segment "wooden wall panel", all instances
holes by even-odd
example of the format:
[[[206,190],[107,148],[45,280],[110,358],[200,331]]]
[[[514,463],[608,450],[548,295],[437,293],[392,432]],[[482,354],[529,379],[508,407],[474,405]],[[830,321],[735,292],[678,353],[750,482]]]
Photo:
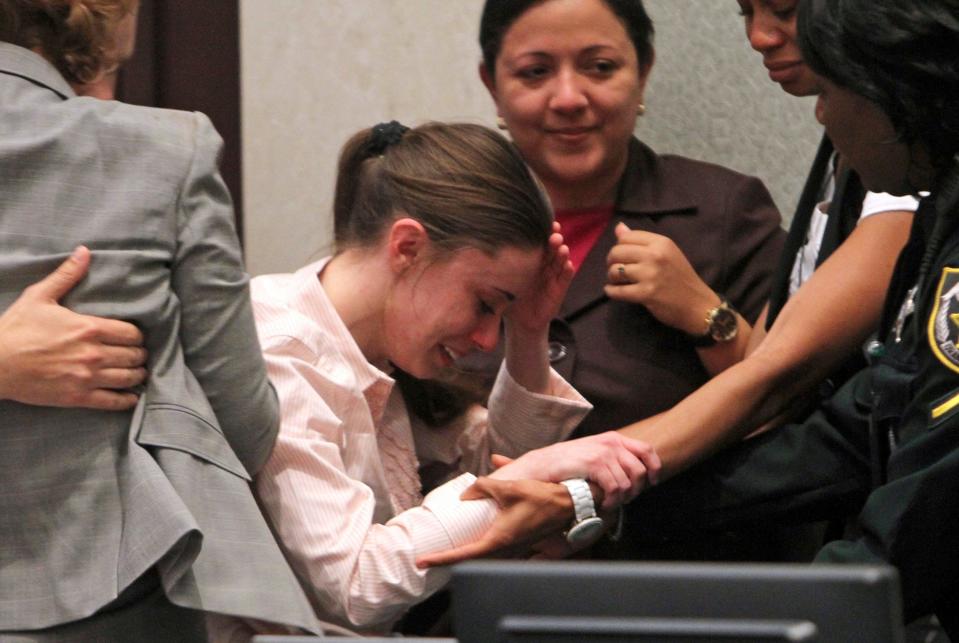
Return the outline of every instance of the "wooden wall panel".
[[[238,230],[242,237],[242,158],[240,108],[239,0],[141,0],[136,49],[133,57],[121,72],[118,85],[118,99],[130,103],[203,112],[209,116],[225,142],[221,171],[234,199]]]

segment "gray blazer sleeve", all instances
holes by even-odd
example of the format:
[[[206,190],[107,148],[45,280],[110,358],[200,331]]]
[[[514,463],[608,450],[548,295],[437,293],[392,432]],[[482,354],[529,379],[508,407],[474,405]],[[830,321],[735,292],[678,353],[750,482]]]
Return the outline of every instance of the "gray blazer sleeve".
[[[172,287],[182,305],[180,336],[187,364],[204,390],[228,441],[250,474],[256,473],[269,458],[279,427],[279,408],[276,394],[268,380],[254,325],[248,283],[236,232],[230,195],[217,169],[222,141],[205,115],[196,113],[195,150],[189,171],[182,186],[177,207],[177,248],[172,271]]]

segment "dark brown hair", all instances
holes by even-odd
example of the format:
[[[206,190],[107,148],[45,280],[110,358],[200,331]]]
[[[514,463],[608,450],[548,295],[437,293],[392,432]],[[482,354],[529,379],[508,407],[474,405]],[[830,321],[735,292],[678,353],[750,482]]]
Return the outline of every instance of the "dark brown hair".
[[[503,247],[546,248],[551,231],[552,215],[545,195],[518,153],[506,139],[488,128],[471,124],[428,123],[407,131],[395,142],[383,149],[373,143],[373,129],[361,130],[346,143],[340,157],[334,202],[334,228],[337,250],[375,245],[400,212],[422,223],[435,247],[442,252],[471,247],[492,254]]]
[[[495,79],[495,63],[501,49],[503,37],[513,23],[532,7],[547,0],[486,0],[481,16],[479,38],[484,64],[491,77]],[[653,43],[654,29],[653,24],[641,0],[602,0],[608,9],[616,15],[623,25],[635,48],[640,69],[651,63],[653,55]]]
[[[69,83],[84,84],[94,81],[104,72],[115,66],[117,61],[112,59],[114,52],[114,37],[118,23],[134,10],[135,0],[0,0],[0,40],[37,51],[53,64]]]
[[[908,144],[919,142],[927,147],[934,163],[940,169],[952,164],[954,156],[959,152],[959,3],[935,0],[833,0],[828,2],[801,2],[797,19],[800,45],[806,62],[816,73],[877,104],[892,123],[901,141]]]

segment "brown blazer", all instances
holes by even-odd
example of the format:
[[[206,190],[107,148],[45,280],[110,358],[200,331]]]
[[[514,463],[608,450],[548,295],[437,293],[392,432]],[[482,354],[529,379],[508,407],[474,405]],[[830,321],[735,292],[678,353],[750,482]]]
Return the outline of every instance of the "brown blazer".
[[[615,241],[614,226],[621,220],[631,228],[666,235],[678,245],[701,278],[714,290],[723,294],[746,319],[753,323],[766,303],[785,236],[779,213],[762,181],[716,165],[672,155],[658,155],[641,142],[633,138],[613,217],[580,267],[571,284],[559,316],[550,323],[550,365],[595,406],[573,434],[573,438],[617,428],[667,410],[709,379],[687,335],[657,321],[643,306],[610,300],[604,293],[607,272],[606,258]],[[473,354],[459,361],[460,373],[457,385],[488,390],[504,355],[501,350],[490,354]]]
[[[664,235],[676,242],[700,277],[713,289],[722,294],[752,323],[765,305],[784,238],[780,215],[762,181],[719,166],[672,155],[658,155],[635,138],[630,143],[628,163],[620,186],[615,215],[580,267],[570,287],[559,317],[550,325],[552,366],[595,406],[574,435],[585,435],[617,428],[668,409],[709,379],[688,336],[657,321],[643,306],[610,300],[602,291],[606,280],[606,256],[615,243],[614,226],[621,220],[631,228]]]

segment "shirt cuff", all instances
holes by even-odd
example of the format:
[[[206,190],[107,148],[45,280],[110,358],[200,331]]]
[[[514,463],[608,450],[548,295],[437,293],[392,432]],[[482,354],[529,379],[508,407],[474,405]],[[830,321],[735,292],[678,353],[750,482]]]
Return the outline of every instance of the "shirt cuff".
[[[520,453],[565,439],[593,407],[584,397],[554,370],[550,369],[548,393],[533,393],[514,380],[507,368],[504,359],[491,393],[489,406],[490,423],[504,439],[517,446]]]
[[[476,476],[470,473],[465,473],[433,490],[425,497],[422,506],[431,511],[443,527],[453,547],[459,547],[476,541],[488,530],[496,516],[498,509],[497,504],[490,499],[460,501],[460,495],[476,480]]]

